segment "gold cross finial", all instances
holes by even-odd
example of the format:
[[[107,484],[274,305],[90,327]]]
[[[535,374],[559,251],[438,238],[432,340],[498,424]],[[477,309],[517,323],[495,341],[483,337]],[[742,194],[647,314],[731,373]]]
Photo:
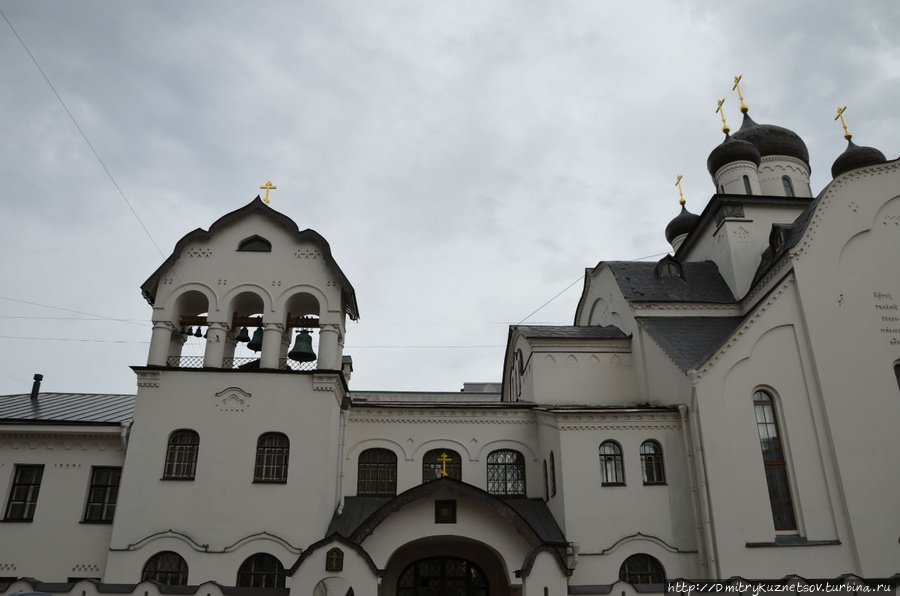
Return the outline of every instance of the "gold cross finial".
[[[442,466],[441,472],[441,476],[444,477],[448,475],[446,469],[446,464],[453,460],[446,453],[442,453],[441,457],[439,457],[437,461],[441,462]]]
[[[277,186],[272,185],[271,181],[267,181],[265,185],[259,187],[266,190],[266,195],[264,199],[265,204],[269,205],[269,192],[273,189],[277,189]]]
[[[844,138],[849,141],[852,137],[852,133],[849,132],[844,116],[844,112],[847,108],[847,106],[837,108],[837,114],[833,120],[838,120],[840,117],[844,131]]]
[[[749,110],[748,106],[744,103],[744,99],[739,85],[742,75],[737,75],[734,79],[734,83],[733,90],[737,89],[741,103],[741,109],[740,107],[741,112],[746,114]]]
[[[683,196],[682,188],[681,183],[682,175],[677,175],[676,186],[678,186],[680,198],[679,202],[681,206],[684,206],[686,202]]]
[[[722,108],[725,98],[721,98],[723,99],[718,100],[718,106],[716,110],[717,113],[720,113],[722,119],[723,125],[722,132],[726,134],[731,130],[727,125],[727,123],[724,115],[724,111]]]

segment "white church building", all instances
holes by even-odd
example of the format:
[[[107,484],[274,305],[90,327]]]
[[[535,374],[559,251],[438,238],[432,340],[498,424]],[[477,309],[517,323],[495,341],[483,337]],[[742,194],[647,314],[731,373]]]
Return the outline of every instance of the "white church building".
[[[348,319],[358,319],[357,295],[324,238],[257,200],[184,237],[140,289],[152,308],[153,329],[146,365],[136,366],[137,395],[54,394],[39,391],[0,397],[0,594],[31,592],[68,595],[131,594],[362,596],[548,596],[662,592],[666,581],[681,578],[859,581],[900,575],[900,385],[900,227],[900,162],[852,142],[833,164],[833,180],[814,197],[810,188],[808,148],[795,132],[754,122],[745,111],[743,126],[711,151],[707,165],[716,190],[699,216],[683,209],[664,232],[674,251],[658,262],[602,262],[587,270],[582,295],[570,326],[511,326],[497,384],[467,383],[462,391],[442,393],[353,391],[351,358],[343,350]],[[181,351],[189,334],[201,338],[203,355],[189,356]],[[240,342],[247,342],[257,357],[234,357]]]

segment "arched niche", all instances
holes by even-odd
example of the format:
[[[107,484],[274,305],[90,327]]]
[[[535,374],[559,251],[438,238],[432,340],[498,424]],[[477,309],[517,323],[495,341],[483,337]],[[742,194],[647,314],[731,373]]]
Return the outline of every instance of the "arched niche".
[[[172,317],[171,321],[174,325],[179,326],[181,318],[185,316],[197,316],[209,312],[209,300],[205,293],[198,290],[189,290],[182,293],[175,299],[172,310]]]
[[[320,317],[322,309],[319,299],[311,293],[306,291],[301,290],[290,296],[285,302],[285,312],[290,314],[291,317],[303,317],[307,316]]]

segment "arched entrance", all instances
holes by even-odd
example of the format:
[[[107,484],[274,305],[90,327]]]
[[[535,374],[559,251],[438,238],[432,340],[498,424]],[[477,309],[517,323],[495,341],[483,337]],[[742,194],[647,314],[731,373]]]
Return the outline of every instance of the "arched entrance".
[[[455,557],[438,556],[421,559],[410,564],[401,572],[397,582],[396,596],[489,596],[489,585],[488,578],[478,565],[468,560]]]
[[[502,557],[492,548],[481,542],[457,536],[434,536],[407,543],[396,550],[388,561],[379,592],[380,596],[505,596],[520,593],[520,586],[510,586],[508,569]]]

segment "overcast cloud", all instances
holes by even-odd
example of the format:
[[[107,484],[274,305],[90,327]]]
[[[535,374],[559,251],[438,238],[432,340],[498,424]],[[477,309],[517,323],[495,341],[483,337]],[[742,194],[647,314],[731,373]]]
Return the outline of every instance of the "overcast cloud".
[[[679,211],[675,176],[681,173],[689,210],[699,214],[714,190],[705,166],[708,154],[722,139],[715,101],[723,97],[731,129],[740,127],[739,99],[731,87],[737,73],[753,119],[797,131],[810,148],[814,194],[830,181],[830,163],[846,148],[835,109],[844,105],[855,143],[878,147],[892,160],[900,151],[900,5],[895,0],[712,2],[501,1],[233,2],[0,0],[0,8],[42,68],[125,195],[127,204],[10,27],[0,19],[0,199],[3,226],[0,277],[0,394],[29,392],[33,372],[45,374],[44,391],[134,393],[133,366],[146,363],[151,310],[138,289],[184,234],[250,202],[268,179],[275,184],[271,206],[324,236],[357,293],[361,318],[348,326],[345,352],[354,358],[353,389],[458,391],[465,381],[499,381],[508,326],[522,320],[600,261],[657,257],[669,250],[663,228]],[[530,318],[529,323],[572,324],[580,282]]]

